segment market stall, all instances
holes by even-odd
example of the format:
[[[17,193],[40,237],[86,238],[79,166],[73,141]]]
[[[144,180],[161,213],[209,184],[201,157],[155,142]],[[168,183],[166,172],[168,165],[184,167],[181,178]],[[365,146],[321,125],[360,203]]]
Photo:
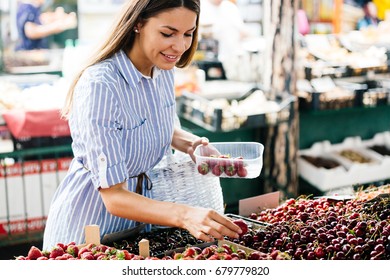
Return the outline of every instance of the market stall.
[[[261,154],[261,172],[250,178],[229,173],[211,179],[198,173],[203,168],[200,163],[189,166],[191,176],[184,172],[185,164],[181,162],[174,165],[171,158],[164,158],[158,166],[170,165],[151,179],[170,187],[171,193],[161,192],[161,200],[198,205],[213,208],[229,217],[243,228],[244,232],[238,239],[204,242],[195,238],[186,230],[155,225],[147,232],[144,225],[103,237],[99,237],[99,227],[95,225],[86,226],[85,244],[58,244],[50,251],[42,250],[41,243],[50,201],[57,186],[65,175],[72,157],[70,131],[67,123],[58,113],[63,104],[69,80],[89,50],[78,53],[80,45],[67,49],[8,56],[2,62],[5,72],[0,78],[0,145],[0,246],[26,245],[19,253],[0,257],[8,259],[75,259],[176,260],[180,259],[257,260],[390,260],[389,192],[390,104],[389,48],[387,29],[369,30],[344,34],[311,34],[297,40],[294,31],[294,3],[281,1],[262,1],[247,4],[261,7],[262,18],[250,21],[265,34],[251,43],[261,44],[243,51],[227,73],[215,52],[215,40],[201,40],[192,65],[186,69],[177,69],[175,79],[177,114],[184,129],[208,138],[210,142],[241,143],[260,143],[265,147]],[[103,1],[101,6],[90,2],[80,7],[80,18],[85,20],[80,33],[82,39],[101,35],[87,31],[95,24],[110,21],[120,1]],[[170,172],[180,173],[182,181],[190,180],[197,191],[184,191],[159,175]],[[261,195],[278,193],[276,201],[265,201]],[[340,30],[339,21],[328,19],[326,24],[336,24],[335,29]],[[215,183],[211,191],[205,181]]]
[[[136,230],[117,233],[116,238],[106,239],[107,243],[100,243],[98,226],[85,227],[86,244],[77,244],[73,243],[65,244],[59,243],[52,250],[44,252],[35,246],[20,256],[15,257],[19,260],[39,259],[44,260],[151,260],[214,260],[388,260],[390,256],[390,212],[389,203],[390,185],[358,191],[350,195],[336,195],[310,198],[303,196],[282,201],[276,208],[266,208],[264,204],[260,204],[261,198],[257,198],[259,202],[249,216],[226,214],[243,230],[241,236],[237,239],[226,239],[208,243],[196,239],[184,230],[173,228],[155,228],[146,233]]]
[[[346,34],[318,34],[305,36],[302,50],[305,55],[304,64],[305,70],[297,84],[297,94],[299,99],[300,113],[300,156],[298,160],[300,179],[300,185],[304,191],[319,194],[329,192],[342,191],[342,189],[365,184],[375,184],[380,185],[387,182],[390,177],[389,168],[385,166],[387,160],[386,151],[388,144],[387,136],[389,129],[390,82],[388,49],[383,36],[376,36],[371,34],[380,34],[380,29],[370,29],[360,31],[352,31]],[[364,163],[351,158],[347,159],[348,163],[336,154],[348,149],[367,154],[364,150],[375,145],[384,146],[381,151],[377,150],[372,156],[375,160]],[[330,175],[332,179],[326,179],[326,173]],[[364,175],[371,174],[370,178]],[[384,23],[382,28],[388,25]]]

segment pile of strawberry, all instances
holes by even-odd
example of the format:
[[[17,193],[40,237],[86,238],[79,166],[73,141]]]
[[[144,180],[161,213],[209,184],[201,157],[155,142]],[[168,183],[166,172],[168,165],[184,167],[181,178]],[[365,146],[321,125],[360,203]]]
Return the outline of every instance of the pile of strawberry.
[[[210,155],[207,160],[201,162],[198,166],[198,172],[203,175],[205,175],[211,172],[214,175],[220,177],[223,173],[230,177],[236,176],[241,177],[247,177],[248,173],[244,160],[243,156],[233,158],[229,155],[221,154],[223,155]]]
[[[130,253],[125,250],[121,250],[111,247],[104,245],[87,244],[86,246],[79,248],[73,241],[68,244],[58,243],[50,251],[44,250],[43,251],[38,248],[34,246],[31,247],[27,255],[28,256],[19,256],[14,259],[18,260],[136,260],[145,259],[144,257]]]

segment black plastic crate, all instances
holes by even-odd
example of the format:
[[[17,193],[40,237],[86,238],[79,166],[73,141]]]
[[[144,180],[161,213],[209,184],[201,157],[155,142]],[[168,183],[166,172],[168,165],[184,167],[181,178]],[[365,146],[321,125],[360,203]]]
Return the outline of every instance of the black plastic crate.
[[[62,137],[43,137],[21,138],[16,138],[12,137],[14,145],[14,151],[30,150],[34,149],[54,147],[61,146],[70,146],[72,142],[72,138],[69,136],[64,136]],[[72,156],[71,151],[67,151],[60,154],[61,155],[49,153],[41,155],[41,154],[36,155],[36,154],[25,156],[25,160],[40,159],[51,158],[59,156]]]
[[[238,116],[232,115],[225,118],[223,109],[216,108],[212,105],[211,100],[193,93],[185,92],[178,98],[177,107],[178,115],[183,118],[210,131],[232,131],[237,129],[246,128],[266,127],[275,125],[289,120],[291,111],[293,108],[293,104],[296,100],[296,96],[289,96],[284,99],[277,102],[279,106],[280,110],[275,112],[243,116]],[[235,100],[239,100],[245,98],[253,92],[250,92]]]

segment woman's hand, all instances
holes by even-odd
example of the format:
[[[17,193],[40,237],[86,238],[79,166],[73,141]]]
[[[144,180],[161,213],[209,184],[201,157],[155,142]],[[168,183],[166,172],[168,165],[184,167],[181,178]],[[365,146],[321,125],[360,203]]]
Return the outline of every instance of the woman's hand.
[[[188,147],[187,152],[187,154],[189,154],[193,161],[196,162],[196,159],[194,155],[194,152],[197,146],[201,145],[206,146],[209,144],[209,140],[205,137],[201,137],[194,141],[193,141],[192,145]]]
[[[187,153],[191,157],[194,162],[196,162],[196,157],[195,159],[194,153],[195,149],[200,145],[207,147],[206,149],[202,149],[202,156],[218,155],[221,153],[209,144],[209,139],[205,137],[199,137],[193,134],[178,127],[176,127],[174,131],[172,142],[172,147],[180,151]]]
[[[231,238],[238,238],[241,233],[241,229],[228,218],[211,209],[200,208],[194,207],[190,207],[188,211],[185,212],[183,219],[183,223],[182,227],[189,231],[195,238],[208,242],[218,239],[220,240],[227,236]]]

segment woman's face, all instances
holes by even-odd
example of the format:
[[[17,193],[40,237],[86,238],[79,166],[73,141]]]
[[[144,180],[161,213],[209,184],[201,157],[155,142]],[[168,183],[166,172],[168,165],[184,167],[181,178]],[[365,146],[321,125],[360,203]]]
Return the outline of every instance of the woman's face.
[[[193,39],[192,35],[195,30],[197,17],[196,13],[186,8],[182,7],[169,10],[161,13],[152,18],[148,19],[146,23],[137,25],[139,33],[137,32],[133,47],[130,52],[130,58],[139,71],[145,75],[150,76],[152,67],[156,66],[161,69],[167,70],[172,69],[179,60],[183,53],[190,48]]]

